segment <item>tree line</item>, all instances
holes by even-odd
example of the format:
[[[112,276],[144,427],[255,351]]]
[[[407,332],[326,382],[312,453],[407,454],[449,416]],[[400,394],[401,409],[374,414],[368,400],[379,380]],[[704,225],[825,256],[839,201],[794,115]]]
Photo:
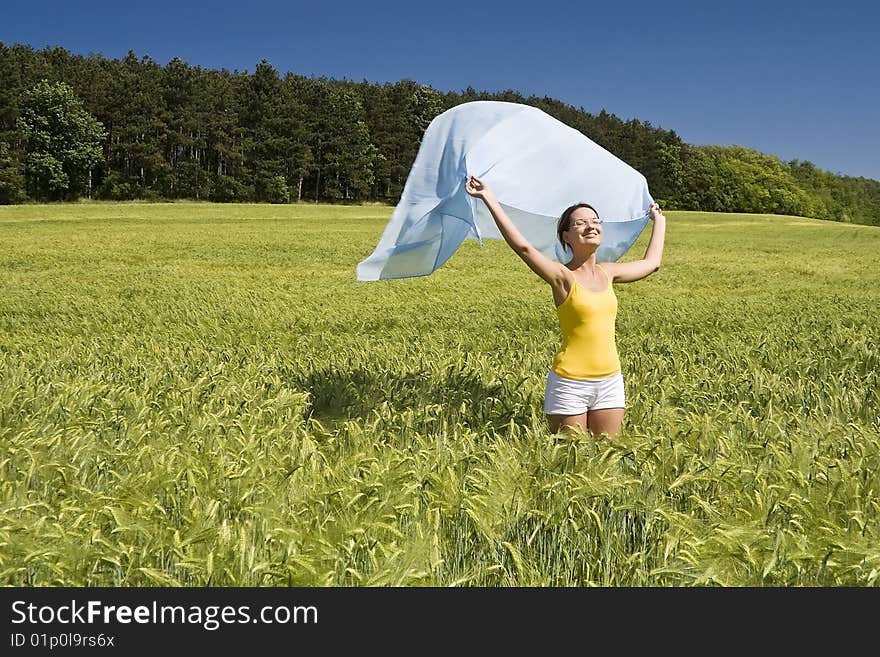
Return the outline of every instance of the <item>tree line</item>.
[[[880,226],[880,180],[831,174],[806,161],[785,161],[741,146],[694,146],[683,141],[674,131],[661,129],[646,121],[621,119],[603,110],[596,115],[549,97],[524,96],[513,90],[491,93],[468,88],[460,92],[442,92],[411,80],[382,84],[281,73],[263,59],[252,72],[205,69],[174,58],[165,66],[131,51],[122,59],[109,59],[99,54],[75,55],[58,46],[37,50],[24,44],[0,45],[0,204],[87,198],[122,200],[196,199],[223,202],[398,202],[425,129],[436,115],[461,103],[477,100],[499,100],[532,105],[574,128],[646,175],[653,195],[669,209],[786,214]]]

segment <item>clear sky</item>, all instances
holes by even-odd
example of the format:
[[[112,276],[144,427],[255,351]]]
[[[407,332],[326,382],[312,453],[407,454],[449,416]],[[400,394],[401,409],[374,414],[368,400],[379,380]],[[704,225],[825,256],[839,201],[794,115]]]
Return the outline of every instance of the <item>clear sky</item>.
[[[514,89],[525,95],[550,96],[595,114],[603,109],[625,120],[638,119],[675,132],[690,144],[738,144],[789,160],[807,160],[832,173],[880,179],[880,2],[834,1],[639,1],[561,2],[557,0],[458,2],[426,2],[325,0],[153,2],[4,0],[0,9],[0,42],[27,44],[37,49],[58,45],[74,53],[120,58],[130,50],[164,64],[176,56],[194,66],[252,72],[262,58],[282,72],[384,83],[408,78],[443,91]]]

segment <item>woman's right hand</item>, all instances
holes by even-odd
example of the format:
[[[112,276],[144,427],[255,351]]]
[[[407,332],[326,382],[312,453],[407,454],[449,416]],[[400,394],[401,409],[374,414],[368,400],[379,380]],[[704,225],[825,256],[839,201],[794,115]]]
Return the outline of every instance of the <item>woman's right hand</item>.
[[[492,193],[488,185],[478,178],[472,175],[468,180],[465,187],[465,191],[470,195],[485,201],[491,197]]]

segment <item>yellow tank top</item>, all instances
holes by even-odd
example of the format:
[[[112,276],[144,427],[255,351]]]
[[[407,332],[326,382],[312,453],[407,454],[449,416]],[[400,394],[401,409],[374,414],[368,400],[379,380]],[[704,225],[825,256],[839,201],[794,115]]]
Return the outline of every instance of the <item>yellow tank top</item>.
[[[572,379],[595,379],[609,377],[622,371],[615,343],[615,322],[617,310],[617,301],[610,278],[603,268],[599,267],[609,283],[603,291],[594,291],[584,288],[576,280],[572,283],[568,296],[556,309],[563,336],[563,343],[553,360],[553,371],[559,376]]]

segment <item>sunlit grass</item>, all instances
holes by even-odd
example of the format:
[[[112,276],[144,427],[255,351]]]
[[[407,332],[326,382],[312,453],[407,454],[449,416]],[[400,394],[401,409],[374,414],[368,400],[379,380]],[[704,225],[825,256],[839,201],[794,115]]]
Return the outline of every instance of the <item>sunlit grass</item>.
[[[662,270],[644,281],[619,287],[618,341],[630,405],[621,437],[596,441],[547,434],[541,410],[544,379],[559,338],[550,291],[502,242],[468,242],[439,270],[429,277],[368,283],[355,281],[355,265],[372,251],[392,211],[386,206],[95,204],[0,207],[0,582],[7,585],[141,585],[780,586],[876,586],[880,563],[880,229],[789,217],[671,212]],[[644,251],[645,234],[626,258]]]

